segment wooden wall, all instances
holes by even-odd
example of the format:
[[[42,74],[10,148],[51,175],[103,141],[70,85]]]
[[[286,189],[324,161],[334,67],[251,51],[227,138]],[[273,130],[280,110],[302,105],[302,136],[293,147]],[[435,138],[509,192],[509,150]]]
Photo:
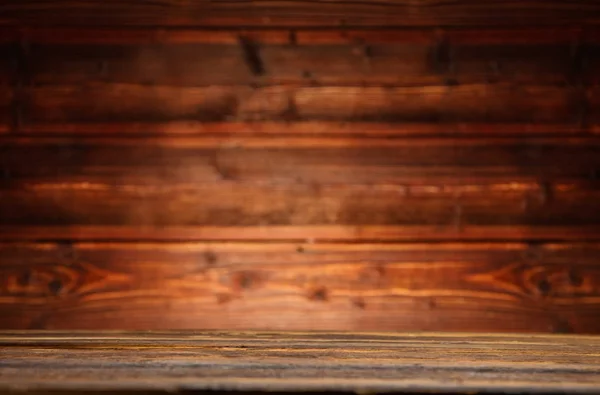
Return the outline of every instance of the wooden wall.
[[[138,329],[179,328],[492,331],[600,333],[600,2],[591,0],[485,1],[476,0],[280,1],[4,0],[0,5],[0,328]]]

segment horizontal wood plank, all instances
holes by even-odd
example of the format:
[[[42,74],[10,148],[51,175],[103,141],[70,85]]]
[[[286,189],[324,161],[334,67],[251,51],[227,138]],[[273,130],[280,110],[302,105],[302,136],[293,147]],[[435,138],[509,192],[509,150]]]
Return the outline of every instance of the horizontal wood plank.
[[[332,227],[330,237],[336,238],[335,227],[347,226],[351,230],[362,226],[385,227],[403,230],[406,237],[444,238],[453,235],[458,239],[479,231],[479,238],[493,237],[494,231],[513,226],[528,229],[530,237],[545,238],[549,228],[562,228],[565,233],[562,237],[600,236],[600,216],[596,209],[600,193],[594,186],[517,184],[473,185],[458,187],[431,186],[407,187],[400,185],[322,185],[318,184],[282,185],[260,185],[232,182],[218,182],[201,185],[178,185],[164,182],[159,187],[125,184],[100,184],[91,179],[81,183],[56,182],[31,184],[4,190],[0,199],[0,212],[3,229],[35,228],[41,226],[56,227],[56,237],[69,237],[60,233],[63,228],[121,227],[133,237],[145,238],[144,228],[168,234],[170,229],[187,228],[190,234],[204,226],[217,228],[263,227],[262,237],[279,233],[279,227],[295,228],[309,239],[315,227]],[[238,237],[244,237],[248,230],[240,229]],[[509,238],[526,237],[516,232]]]
[[[407,139],[228,137],[185,138],[91,138],[80,139],[35,137],[6,139],[0,143],[3,152],[0,163],[4,175],[0,205],[3,221],[0,233],[2,238],[53,239],[188,239],[199,240],[254,239],[396,240],[441,239],[593,239],[600,236],[596,206],[600,198],[597,186],[597,170],[600,166],[599,140],[595,138],[471,138]],[[31,158],[35,158],[37,166],[31,166]]]
[[[475,44],[446,42],[442,48],[440,39],[405,43],[401,41],[380,43],[360,40],[329,44],[326,38],[314,37],[325,42],[318,45],[292,43],[263,45],[251,42],[248,48],[244,36],[240,36],[232,44],[180,43],[163,42],[138,45],[92,45],[88,42],[75,45],[53,44],[31,44],[26,62],[29,82],[37,84],[76,84],[94,82],[107,82],[129,84],[191,86],[239,84],[271,85],[276,84],[358,85],[363,84],[386,84],[406,86],[485,83],[494,81],[541,84],[563,84],[578,81],[597,81],[594,56],[585,56],[592,64],[584,68],[578,63],[585,62],[574,54],[575,39],[566,39],[543,44],[532,44],[528,42],[495,44],[483,43]],[[249,64],[247,50],[253,51],[258,65]],[[592,45],[585,47],[586,54],[593,54],[599,48]]]
[[[282,226],[186,226],[152,227],[96,226],[0,226],[0,239],[8,241],[123,241],[132,242],[231,241],[271,242],[275,241],[328,242],[420,242],[491,241],[521,242],[525,240],[534,242],[547,241],[592,241],[600,239],[598,225],[589,226],[565,227],[564,225],[536,227],[511,225],[505,226],[496,225],[490,226],[481,225],[456,227],[440,226],[382,226],[362,225],[358,226],[340,225]]]
[[[32,81],[43,84],[70,84],[95,81],[131,84],[146,84],[188,86],[235,84],[317,83],[324,84],[394,83],[404,85],[441,84],[445,77],[433,69],[431,53],[433,49],[426,45],[381,46],[369,48],[372,54],[364,55],[361,45],[334,45],[308,46],[272,45],[253,48],[260,63],[256,66],[248,63],[246,49],[240,42],[236,45],[172,44],[136,46],[45,46],[34,49],[30,56]],[[561,79],[560,70],[552,71],[541,74],[550,79]],[[486,76],[481,74],[470,77],[471,81],[483,80]]]
[[[430,185],[511,182],[550,182],[564,180],[595,181],[600,163],[600,139],[593,137],[538,137],[524,138],[519,136],[491,137],[405,139],[333,137],[252,137],[234,136],[125,138],[116,136],[80,138],[38,136],[0,139],[0,165],[8,175],[8,184],[40,182],[138,185],[193,184],[232,181],[274,184],[385,184]],[[43,166],[29,166],[32,156]]]
[[[267,120],[322,120],[341,121],[382,120],[412,122],[531,122],[579,125],[587,107],[580,89],[567,87],[537,86],[525,86],[517,84],[483,84],[448,86],[444,85],[423,87],[271,86],[267,87],[234,86],[185,87],[91,83],[71,86],[42,86],[25,89],[26,101],[24,105],[24,123],[51,122],[110,122],[186,121]]]
[[[456,122],[434,123],[361,122],[311,121],[287,122],[270,121],[224,122],[180,121],[165,122],[85,123],[38,123],[19,126],[19,132],[25,136],[37,136],[104,137],[126,136],[153,137],[157,136],[242,138],[255,137],[308,137],[375,138],[426,137],[430,138],[447,137],[501,137],[516,136],[543,137],[559,136],[572,137],[590,137],[600,133],[600,125],[591,123],[576,125],[517,123],[468,123]]]
[[[83,26],[129,25],[134,26],[279,26],[283,25],[300,26],[348,26],[357,25],[380,26],[455,26],[466,25],[487,26],[491,25],[566,24],[599,23],[600,7],[594,0],[582,0],[566,2],[559,0],[531,0],[507,3],[499,0],[490,1],[483,3],[471,0],[464,0],[448,3],[438,3],[428,0],[411,1],[407,0],[390,0],[374,3],[353,1],[333,2],[319,1],[275,2],[261,1],[213,2],[206,0],[191,2],[182,2],[174,0],[148,1],[109,1],[93,0],[82,3],[70,0],[56,0],[42,3],[32,0],[6,0],[0,8],[1,23],[22,25],[33,24]]]
[[[121,244],[116,243],[46,244],[5,243],[0,245],[0,310],[5,317],[19,317],[12,321],[3,321],[3,328],[134,329],[179,328],[321,330],[407,330],[558,332],[595,333],[600,331],[597,318],[600,308],[600,274],[597,262],[600,250],[597,244],[376,244],[321,244],[151,243]]]
[[[600,347],[596,338],[580,336],[501,336],[469,334],[439,334],[335,333],[213,332],[52,332],[3,332],[0,341],[5,346],[0,373],[0,392],[9,394],[14,392],[43,393],[50,390],[60,394],[97,391],[125,394],[149,390],[153,393],[206,390],[275,392],[325,391],[329,393],[363,392],[510,393],[596,393],[600,382],[595,372],[598,368],[597,351]]]
[[[64,26],[46,26],[38,24],[32,26],[0,26],[0,43],[4,44],[25,43],[35,45],[162,45],[192,44],[239,45],[242,38],[259,45],[304,45],[395,44],[438,44],[442,41],[450,45],[574,45],[595,45],[600,43],[600,30],[597,26],[567,25],[542,26],[536,25],[495,27],[497,26],[474,26],[444,27],[440,26],[405,28],[371,28],[342,27],[338,29],[324,28],[304,28],[282,27],[248,28],[244,26],[222,27],[217,29],[198,26],[189,28],[177,27],[166,29],[158,27],[128,27],[118,26],[102,27],[91,25],[83,27]]]
[[[0,341],[5,346],[0,371],[0,392],[9,394],[14,392],[71,394],[86,391],[132,394],[147,390],[155,393],[195,391],[285,391],[289,393],[322,391],[330,393],[363,392],[426,393],[430,392],[459,394],[476,392],[495,393],[596,393],[600,382],[597,375],[598,361],[594,356],[600,348],[597,338],[578,336],[500,336],[469,334],[438,334],[335,333],[213,332],[51,332],[3,332]]]

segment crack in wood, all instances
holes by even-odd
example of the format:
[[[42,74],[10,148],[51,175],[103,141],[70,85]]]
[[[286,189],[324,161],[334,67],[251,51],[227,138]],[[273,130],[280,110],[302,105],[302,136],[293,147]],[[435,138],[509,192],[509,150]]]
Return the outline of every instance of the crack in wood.
[[[238,36],[239,43],[242,50],[243,56],[245,63],[252,74],[256,76],[261,76],[265,74],[265,69],[263,61],[260,54],[259,46],[249,38],[244,36]]]

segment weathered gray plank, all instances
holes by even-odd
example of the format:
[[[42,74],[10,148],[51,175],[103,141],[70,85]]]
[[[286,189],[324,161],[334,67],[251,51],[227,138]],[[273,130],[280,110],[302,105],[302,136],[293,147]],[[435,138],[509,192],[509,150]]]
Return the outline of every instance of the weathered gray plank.
[[[394,391],[498,392],[551,393],[598,393],[600,389],[600,338],[594,337],[437,334],[265,333],[165,332],[128,333],[124,332],[92,333],[64,332],[5,332],[0,335],[0,391],[37,389],[70,390],[183,390],[257,390]]]

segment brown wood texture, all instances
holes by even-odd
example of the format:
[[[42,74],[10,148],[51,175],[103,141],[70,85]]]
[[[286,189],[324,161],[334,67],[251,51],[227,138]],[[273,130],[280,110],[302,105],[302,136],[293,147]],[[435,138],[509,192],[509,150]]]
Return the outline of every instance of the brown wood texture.
[[[233,30],[175,30],[163,32],[156,29],[123,30],[119,32],[105,29],[38,29],[23,30],[18,39],[10,29],[4,33],[7,51],[16,59],[16,64],[6,68],[4,79],[13,83],[12,120],[17,129],[42,123],[94,122],[312,120],[352,121],[520,123],[557,123],[565,127],[594,126],[598,121],[595,116],[598,105],[596,55],[600,35],[594,30],[581,31],[566,28],[544,29],[497,29],[478,35],[475,29],[456,29],[440,32],[425,29],[372,31],[359,29],[343,33],[321,30],[294,31],[281,29],[240,32]]]
[[[188,138],[147,137],[143,138],[12,138],[0,143],[3,153],[0,162],[4,177],[0,206],[2,217],[1,237],[54,238],[88,238],[104,229],[116,239],[160,238],[221,239],[316,239],[337,240],[418,239],[422,237],[429,239],[596,239],[599,235],[597,171],[600,167],[599,140],[592,138],[537,138],[526,141],[519,137],[494,138],[381,139],[268,136],[240,138],[218,137]],[[30,166],[31,157],[44,166]]]
[[[125,122],[189,120],[208,121],[237,121],[276,120],[285,121],[308,120],[352,121],[441,122],[533,122],[575,125],[581,122],[582,101],[579,89],[566,87],[524,86],[517,84],[479,84],[455,86],[404,87],[357,87],[338,86],[316,87],[271,86],[267,87],[236,86],[181,87],[120,84],[89,83],[84,85],[60,86],[41,86],[27,89],[23,115],[26,122],[39,123],[62,122]]]
[[[600,333],[598,268],[600,232],[600,4],[594,1],[436,1],[432,0],[336,1],[255,1],[7,0],[0,7],[0,328],[206,328],[502,331]]]
[[[490,243],[394,244],[234,243],[19,243],[0,244],[0,315],[10,318],[12,328],[33,329],[78,329],[215,328],[239,328],[297,330],[427,330],[499,332],[597,333],[600,329],[597,314],[600,304],[600,267],[596,264],[600,246],[596,243],[553,244]]]
[[[245,332],[223,333],[178,331],[134,333],[128,332],[103,333],[85,332],[3,332],[0,337],[3,348],[0,357],[0,389],[3,393],[52,391],[62,393],[76,393],[83,390],[136,392],[145,390],[172,392],[196,390],[255,391],[308,391],[426,393],[578,393],[595,394],[600,388],[600,377],[597,373],[600,368],[600,342],[596,337],[548,336],[501,336],[466,334],[444,335],[437,334],[323,333],[297,333]]]
[[[510,81],[522,83],[572,83],[579,79],[597,81],[596,57],[598,42],[594,35],[575,32],[569,29],[541,31],[549,36],[544,39],[536,37],[541,30],[533,29],[518,32],[503,30],[479,38],[473,29],[450,30],[443,33],[422,29],[406,31],[382,30],[376,33],[368,30],[354,30],[342,35],[320,30],[294,32],[286,30],[239,32],[234,30],[216,31],[198,31],[175,30],[162,33],[155,29],[115,32],[111,30],[84,31],[71,29],[64,31],[26,31],[21,39],[29,43],[26,59],[30,82],[41,84],[77,84],[95,81],[102,82],[188,86],[228,84],[272,85],[278,83],[352,85],[369,83],[418,86],[451,83],[455,84],[484,83],[496,81]],[[254,51],[259,65],[248,65],[248,50]]]
[[[566,128],[595,128],[598,122],[597,54],[600,35],[595,29],[552,28],[490,29],[483,31],[472,28],[448,29],[372,30],[358,29],[343,31],[317,29],[296,31],[287,29],[256,30],[124,29],[38,28],[20,30],[6,29],[0,33],[7,62],[0,70],[0,79],[14,87],[5,89],[5,128],[19,130],[36,128],[38,124],[57,123],[211,121],[301,120],[418,122],[423,123],[516,123],[525,124],[554,123]]]
[[[88,25],[173,26],[269,26],[288,25],[305,26],[309,25],[342,27],[347,25],[392,26],[457,26],[467,25],[486,26],[490,25],[567,24],[581,24],[598,23],[600,19],[600,6],[593,0],[566,1],[562,0],[527,0],[518,2],[463,0],[451,2],[439,2],[431,0],[387,0],[376,2],[364,2],[353,0],[331,2],[325,1],[279,1],[275,2],[256,0],[234,1],[220,1],[198,0],[193,2],[172,0],[90,0],[83,2],[68,0],[57,0],[42,3],[34,0],[5,0],[0,7],[0,22],[4,24],[51,24],[84,26]]]

